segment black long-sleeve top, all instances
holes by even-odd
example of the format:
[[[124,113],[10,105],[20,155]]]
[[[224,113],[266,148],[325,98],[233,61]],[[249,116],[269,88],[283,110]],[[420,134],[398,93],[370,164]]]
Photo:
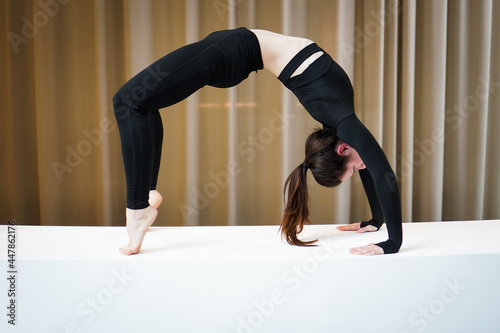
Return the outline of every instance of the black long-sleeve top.
[[[366,167],[367,168],[359,171],[372,213],[372,219],[361,224],[362,228],[369,224],[379,228],[383,223],[385,218],[389,237],[387,241],[376,244],[382,248],[386,254],[399,252],[402,242],[402,225],[400,195],[395,175],[381,147],[370,132],[355,115],[354,108],[353,88],[348,76],[344,71],[326,52],[309,66],[301,75],[289,77],[300,64],[309,56],[318,51],[323,51],[315,44],[311,44],[296,55],[279,76],[284,85],[294,93],[307,111],[326,128],[331,129],[339,138],[357,151]]]

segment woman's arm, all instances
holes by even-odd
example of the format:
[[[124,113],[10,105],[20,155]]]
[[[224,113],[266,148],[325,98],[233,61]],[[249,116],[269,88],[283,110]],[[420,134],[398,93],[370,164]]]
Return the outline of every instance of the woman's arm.
[[[356,116],[353,114],[339,121],[337,128],[337,135],[346,143],[355,149],[358,153],[366,166],[373,184],[374,191],[378,200],[382,215],[378,215],[373,193],[370,184],[368,183],[368,199],[372,198],[370,204],[375,218],[385,217],[386,226],[387,225],[389,240],[375,244],[382,248],[386,254],[398,252],[402,243],[402,228],[401,207],[399,191],[394,173],[383,151],[376,140],[366,127],[362,124]]]
[[[368,221],[361,222],[360,226],[361,228],[371,225],[379,229],[384,222],[384,216],[377,196],[376,191],[371,175],[367,169],[363,169],[358,171],[367,197],[369,202],[370,207],[372,214],[372,219]]]

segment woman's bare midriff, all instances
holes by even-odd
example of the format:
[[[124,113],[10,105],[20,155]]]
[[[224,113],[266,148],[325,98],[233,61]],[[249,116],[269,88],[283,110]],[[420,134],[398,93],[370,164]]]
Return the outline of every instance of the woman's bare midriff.
[[[288,36],[264,30],[256,29],[250,29],[258,38],[261,50],[264,67],[278,77],[285,67],[300,50],[313,43],[314,41],[304,38]],[[323,54],[323,51],[318,51],[306,59],[294,72],[291,77],[301,74],[308,66]]]

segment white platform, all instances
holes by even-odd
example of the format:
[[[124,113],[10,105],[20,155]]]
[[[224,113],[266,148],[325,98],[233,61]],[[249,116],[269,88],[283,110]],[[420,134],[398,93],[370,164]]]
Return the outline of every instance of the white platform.
[[[500,221],[422,223],[404,224],[404,244],[399,254],[367,257],[348,255],[349,248],[386,240],[385,225],[379,232],[360,234],[336,231],[336,225],[309,225],[303,234],[305,239],[320,237],[319,246],[308,248],[292,247],[281,241],[277,226],[227,227],[153,227],[146,237],[141,254],[129,257],[123,256],[116,250],[127,241],[125,227],[53,227],[17,226],[16,249],[16,327],[7,324],[8,282],[6,278],[0,278],[1,332],[107,332],[236,332],[240,333],[261,332],[343,332],[500,332],[498,317],[500,306]],[[7,277],[7,226],[0,226],[0,266]]]

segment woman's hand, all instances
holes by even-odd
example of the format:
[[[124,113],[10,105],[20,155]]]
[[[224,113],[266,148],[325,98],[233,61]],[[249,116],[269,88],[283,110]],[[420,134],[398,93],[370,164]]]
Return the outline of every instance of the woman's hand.
[[[349,253],[353,254],[364,255],[372,255],[385,254],[382,248],[374,244],[370,244],[365,246],[360,247],[352,248]],[[356,231],[356,233],[360,233],[376,231],[379,230],[374,226],[370,225],[360,228],[360,222],[347,225],[338,226],[337,229],[341,231]]]
[[[360,222],[356,223],[355,223],[347,225],[338,226],[337,229],[340,231],[356,231],[356,233],[360,233],[376,231],[378,230],[375,226],[369,225],[366,226],[362,228],[360,228]]]
[[[375,255],[384,254],[384,250],[380,247],[374,244],[370,244],[368,245],[354,248],[350,249],[350,254],[365,255]]]

